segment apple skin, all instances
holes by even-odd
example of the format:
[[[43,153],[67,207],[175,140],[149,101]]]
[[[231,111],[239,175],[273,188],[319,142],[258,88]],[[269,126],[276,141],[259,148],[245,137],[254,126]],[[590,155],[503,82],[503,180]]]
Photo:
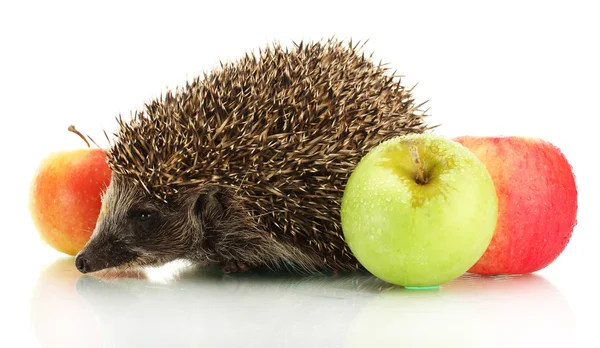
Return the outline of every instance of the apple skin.
[[[95,227],[101,208],[101,196],[108,186],[112,173],[106,162],[106,154],[100,149],[79,149],[52,153],[42,160],[35,173],[30,191],[29,207],[33,221],[42,239],[55,249],[69,255],[75,255],[82,249],[89,239]]]
[[[468,272],[485,275],[502,274],[523,274],[538,271],[553,262],[565,248],[569,241],[576,223],[577,205],[577,189],[572,168],[563,154],[555,145],[541,139],[524,137],[487,137],[465,136],[454,139],[471,150],[486,166],[494,182],[498,197],[498,222],[494,236],[487,250],[480,260]]]
[[[466,148],[456,142],[432,134],[416,134],[391,139],[380,144],[363,157],[351,175],[344,190],[341,209],[341,220],[344,237],[350,248],[360,263],[374,275],[390,283],[403,286],[423,287],[440,285],[460,276],[470,268],[484,253],[492,237],[497,217],[497,199],[493,183],[483,163]],[[408,149],[411,144],[417,147],[425,174],[430,181],[423,185],[416,182],[417,169]]]

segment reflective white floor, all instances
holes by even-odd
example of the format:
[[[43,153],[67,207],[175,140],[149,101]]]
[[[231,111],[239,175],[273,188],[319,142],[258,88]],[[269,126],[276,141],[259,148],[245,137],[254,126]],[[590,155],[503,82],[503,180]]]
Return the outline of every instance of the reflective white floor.
[[[70,258],[57,260],[42,271],[31,296],[30,317],[37,341],[43,347],[369,347],[510,347],[533,346],[572,347],[575,341],[575,326],[572,312],[566,299],[551,282],[539,275],[484,277],[466,275],[436,290],[419,291],[393,287],[367,274],[354,274],[305,278],[256,272],[242,275],[224,275],[216,270],[201,270],[176,265],[139,274],[111,274],[80,275],[75,269]]]

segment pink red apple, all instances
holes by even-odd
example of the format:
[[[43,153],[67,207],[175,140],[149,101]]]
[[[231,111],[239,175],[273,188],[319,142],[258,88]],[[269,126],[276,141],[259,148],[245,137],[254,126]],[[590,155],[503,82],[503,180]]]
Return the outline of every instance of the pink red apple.
[[[106,154],[100,149],[91,149],[87,148],[53,153],[42,160],[36,172],[31,186],[29,207],[33,221],[42,239],[57,250],[70,255],[76,255],[84,246],[89,239],[94,229],[101,207],[101,195],[110,182],[111,172],[106,162]]]
[[[553,262],[566,247],[576,223],[577,203],[577,190],[572,168],[563,154],[557,147],[546,141],[540,139],[521,137],[474,137],[467,136],[454,139],[471,150],[485,165],[493,180],[498,198],[498,219],[493,238],[485,253],[469,272],[481,274],[521,274],[538,271]]]

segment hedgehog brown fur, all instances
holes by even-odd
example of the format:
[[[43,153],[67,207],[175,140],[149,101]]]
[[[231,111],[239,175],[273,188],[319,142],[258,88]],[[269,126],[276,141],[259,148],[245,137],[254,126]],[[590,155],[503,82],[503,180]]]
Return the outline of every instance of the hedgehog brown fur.
[[[421,133],[428,128],[424,120],[425,112],[414,101],[410,89],[403,88],[400,78],[362,53],[362,47],[332,39],[324,42],[300,43],[289,49],[275,44],[260,51],[258,55],[247,54],[237,62],[223,64],[209,74],[194,79],[186,85],[149,103],[128,122],[119,119],[119,129],[109,152],[109,165],[115,174],[130,179],[148,195],[166,203],[195,186],[210,182],[227,191],[241,206],[252,229],[286,245],[293,245],[321,262],[319,269],[352,269],[360,267],[343,239],[340,222],[340,204],[346,181],[361,157],[377,144],[392,137],[409,133]]]

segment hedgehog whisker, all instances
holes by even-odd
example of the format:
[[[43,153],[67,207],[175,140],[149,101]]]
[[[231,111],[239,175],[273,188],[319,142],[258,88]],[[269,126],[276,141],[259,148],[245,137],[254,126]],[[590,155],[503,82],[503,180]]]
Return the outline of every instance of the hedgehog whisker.
[[[104,279],[110,271],[110,269],[107,269],[103,271],[103,275],[102,273],[101,276],[100,275],[99,279],[104,280]]]
[[[111,279],[110,283],[112,283],[117,279],[121,277],[121,275],[131,267],[130,263],[126,264],[124,268],[120,270],[120,272]]]

